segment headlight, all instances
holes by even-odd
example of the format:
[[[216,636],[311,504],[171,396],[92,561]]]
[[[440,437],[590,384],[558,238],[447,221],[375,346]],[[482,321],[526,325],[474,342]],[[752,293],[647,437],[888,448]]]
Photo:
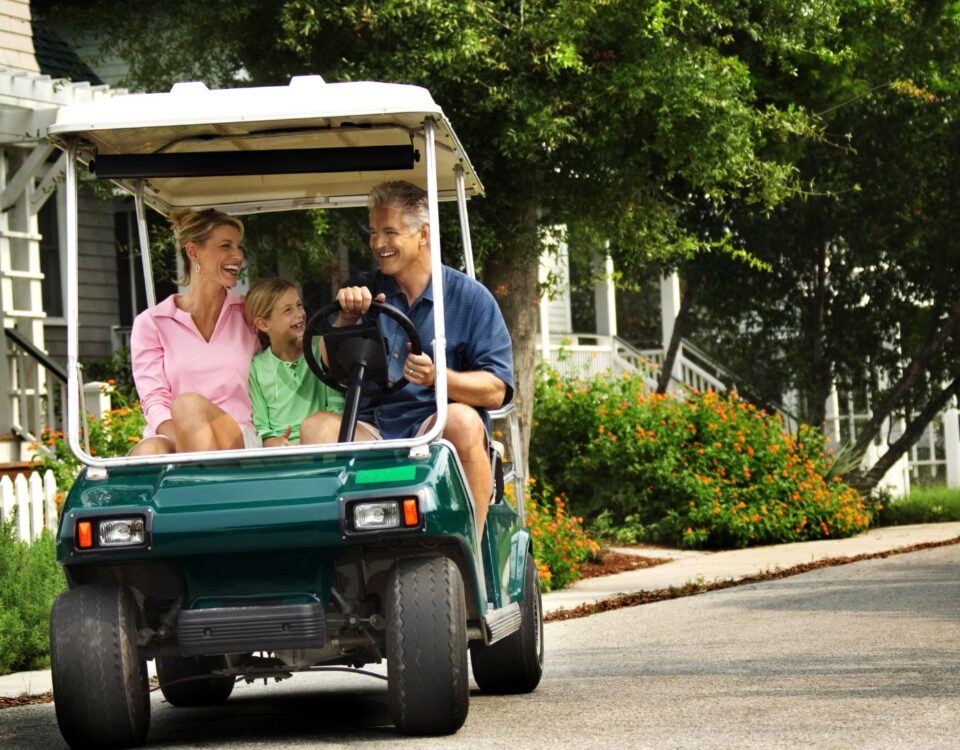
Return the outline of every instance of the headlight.
[[[138,517],[128,518],[103,520],[99,522],[98,529],[99,547],[112,547],[142,545],[145,539],[144,519]]]
[[[415,496],[382,500],[367,500],[355,502],[350,506],[352,514],[352,531],[358,532],[401,528],[410,529],[420,526],[421,520],[418,500]]]
[[[354,516],[354,528],[359,531],[366,530],[398,528],[400,524],[400,515],[399,504],[393,500],[388,501],[364,502],[355,504],[353,508]]]

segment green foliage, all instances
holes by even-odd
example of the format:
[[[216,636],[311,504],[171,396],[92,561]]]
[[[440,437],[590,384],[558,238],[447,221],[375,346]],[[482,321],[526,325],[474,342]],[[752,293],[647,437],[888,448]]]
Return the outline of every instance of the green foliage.
[[[732,547],[850,535],[868,528],[872,511],[854,489],[827,477],[831,463],[819,431],[803,425],[797,435],[787,434],[779,416],[771,416],[733,395],[722,397],[712,391],[682,399],[648,394],[641,378],[627,375],[617,379],[565,380],[554,373],[539,381],[530,454],[531,473],[546,477],[569,494],[578,512],[595,517],[605,510],[611,514],[601,524],[622,524],[653,541],[692,547]]]
[[[27,544],[16,537],[12,521],[0,525],[0,675],[15,670],[41,669],[49,665],[48,625],[50,610],[55,599],[65,588],[63,576],[55,561],[55,540],[47,530],[35,543]]]
[[[907,496],[899,499],[886,499],[876,521],[878,526],[903,525],[922,523],[960,522],[960,489],[940,486],[921,488],[913,488]]]
[[[111,396],[113,400],[121,399],[124,404],[134,403],[138,397],[132,373],[129,347],[122,347],[111,358],[90,361],[84,365],[84,381],[89,382],[97,381],[106,383],[110,388]]]
[[[537,480],[530,478],[526,506],[526,524],[532,537],[534,558],[539,573],[541,589],[547,591],[563,588],[579,579],[582,565],[599,554],[601,548],[585,531],[582,518],[570,515],[564,494],[555,495],[547,484],[537,489]],[[505,488],[508,496],[513,497],[514,489],[512,483]]]
[[[116,406],[107,412],[100,421],[88,415],[86,426],[88,431],[91,455],[101,457],[124,456],[139,442],[145,425],[145,420],[139,402],[134,402],[131,407],[121,393],[114,390],[112,385],[108,383],[105,387],[109,391]],[[52,458],[39,451],[34,454],[34,463],[39,471],[51,470],[55,476],[59,493],[58,502],[69,490],[83,466],[70,450],[67,436],[63,433],[46,428],[41,432],[40,442],[55,454]],[[33,444],[34,449],[40,446]]]

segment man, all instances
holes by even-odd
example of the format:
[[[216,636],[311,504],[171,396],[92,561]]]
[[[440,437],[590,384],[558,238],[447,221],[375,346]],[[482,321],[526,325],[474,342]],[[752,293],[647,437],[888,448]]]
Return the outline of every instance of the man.
[[[369,196],[369,242],[379,271],[361,285],[349,283],[336,294],[341,308],[335,327],[356,324],[374,299],[394,306],[406,314],[419,331],[424,352],[418,356],[409,352],[406,336],[395,322],[381,315],[382,330],[387,341],[390,378],[406,377],[408,386],[386,397],[362,399],[355,440],[402,439],[426,432],[435,420],[435,393],[433,289],[430,255],[430,231],[426,192],[411,183],[396,180],[376,186]],[[493,486],[490,468],[487,409],[499,408],[511,400],[513,393],[512,345],[505,323],[494,298],[483,285],[451,267],[443,266],[447,377],[449,405],[443,435],[457,449],[476,507],[478,533],[482,531]],[[301,428],[301,443],[330,443],[338,440],[341,415],[321,411],[306,419]]]

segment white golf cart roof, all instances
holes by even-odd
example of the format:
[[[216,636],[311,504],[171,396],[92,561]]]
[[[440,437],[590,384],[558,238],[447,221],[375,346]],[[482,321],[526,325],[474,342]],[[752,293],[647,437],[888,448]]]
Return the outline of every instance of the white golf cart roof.
[[[482,186],[448,120],[425,88],[410,85],[373,82],[325,83],[320,76],[293,77],[288,86],[210,90],[200,82],[177,83],[169,93],[135,94],[61,108],[48,136],[64,148],[74,143],[78,157],[99,177],[110,179],[133,192],[141,188],[145,202],[165,215],[177,207],[215,208],[235,213],[308,207],[365,205],[369,189],[386,180],[406,180],[427,188],[424,122],[429,117],[436,123],[437,199],[456,200],[456,173],[461,170],[466,197],[484,194]]]

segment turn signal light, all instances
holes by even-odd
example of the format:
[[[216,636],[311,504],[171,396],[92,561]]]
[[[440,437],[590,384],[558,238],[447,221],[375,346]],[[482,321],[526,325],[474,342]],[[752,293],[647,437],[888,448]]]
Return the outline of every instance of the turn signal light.
[[[93,546],[93,538],[92,523],[89,521],[80,521],[77,525],[76,531],[77,545],[79,548],[84,549],[89,548]]]
[[[419,516],[416,498],[407,498],[402,501],[404,525],[408,527],[413,527],[419,525]]]

